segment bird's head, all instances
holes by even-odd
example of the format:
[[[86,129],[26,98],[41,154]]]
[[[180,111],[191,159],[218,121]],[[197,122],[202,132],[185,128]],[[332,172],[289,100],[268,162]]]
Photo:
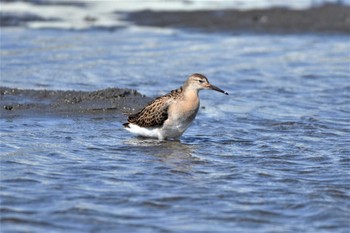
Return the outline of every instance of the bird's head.
[[[214,90],[225,94],[228,95],[228,93],[217,87],[209,83],[208,79],[203,75],[202,74],[194,73],[196,74],[192,74],[187,80],[185,84],[186,87],[189,88],[197,90],[197,91],[205,89]]]

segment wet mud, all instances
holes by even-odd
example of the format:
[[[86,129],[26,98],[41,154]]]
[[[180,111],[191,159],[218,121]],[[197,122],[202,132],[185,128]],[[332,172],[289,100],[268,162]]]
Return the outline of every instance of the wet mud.
[[[238,10],[213,10],[191,11],[152,11],[148,10],[129,13],[125,19],[138,25],[164,27],[196,29],[209,32],[242,32],[265,33],[341,33],[350,34],[350,6],[346,6],[339,4],[326,4],[324,5],[303,10],[295,10],[284,8],[275,8],[259,10],[248,10],[244,11]]]
[[[0,117],[14,116],[49,115],[71,115],[92,113],[96,114],[110,112],[118,114],[129,114],[138,110],[151,100],[150,98],[145,96],[134,90],[113,88],[89,92],[79,91],[42,90],[34,90],[0,87],[0,100],[1,104],[0,113]]]

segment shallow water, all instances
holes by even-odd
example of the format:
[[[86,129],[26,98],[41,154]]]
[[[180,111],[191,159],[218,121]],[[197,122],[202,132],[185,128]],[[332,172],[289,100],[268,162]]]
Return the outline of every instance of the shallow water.
[[[349,116],[350,112],[349,37],[325,35],[250,35],[210,34],[164,29],[130,27],[113,31],[78,31],[2,29],[1,40],[1,85],[19,88],[93,90],[111,87],[133,88],[149,96],[161,95],[181,85],[187,75],[196,72],[206,74],[211,82],[229,92],[230,96],[208,91],[201,92],[202,107],[194,123],[179,141],[164,141],[137,139],[122,129],[121,124],[126,118],[112,113],[66,116],[35,116],[1,117],[1,232],[60,232],[64,231],[97,232],[115,231],[126,232],[312,232],[345,232],[349,231],[350,205],[350,131]]]

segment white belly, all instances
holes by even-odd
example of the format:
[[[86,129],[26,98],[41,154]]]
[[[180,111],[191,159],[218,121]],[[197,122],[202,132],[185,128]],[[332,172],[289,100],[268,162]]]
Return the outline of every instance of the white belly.
[[[146,137],[162,139],[161,128],[147,128],[141,127],[135,124],[130,123],[129,126],[130,127],[124,128],[130,132],[139,136]]]
[[[171,124],[167,124],[165,123],[161,130],[160,130],[163,137],[164,138],[175,138],[175,139],[180,137],[185,131],[189,126],[191,122],[187,123],[187,122],[185,123]]]
[[[170,118],[166,120],[162,128],[161,129],[161,134],[162,134],[164,138],[177,138],[181,136],[187,129],[190,125],[194,119],[196,115],[198,109],[194,109],[196,110],[185,115],[178,115],[174,114],[173,117]]]
[[[145,137],[156,138],[160,140],[169,139],[167,138],[175,139],[179,138],[185,131],[188,128],[192,121],[187,120],[183,121],[176,121],[176,124],[173,120],[171,122],[169,118],[164,124],[162,127],[154,128],[147,128],[141,127],[135,124],[129,124],[129,127],[124,129],[126,129],[130,132],[139,136]]]

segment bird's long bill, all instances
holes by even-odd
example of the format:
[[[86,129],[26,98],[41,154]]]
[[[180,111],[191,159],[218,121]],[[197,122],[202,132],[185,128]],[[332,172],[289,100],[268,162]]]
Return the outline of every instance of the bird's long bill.
[[[209,85],[209,89],[217,91],[225,94],[227,95],[229,94],[225,91],[211,84]]]

